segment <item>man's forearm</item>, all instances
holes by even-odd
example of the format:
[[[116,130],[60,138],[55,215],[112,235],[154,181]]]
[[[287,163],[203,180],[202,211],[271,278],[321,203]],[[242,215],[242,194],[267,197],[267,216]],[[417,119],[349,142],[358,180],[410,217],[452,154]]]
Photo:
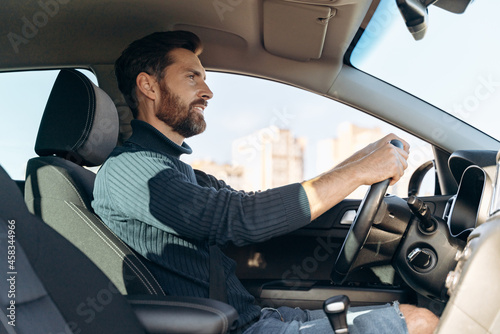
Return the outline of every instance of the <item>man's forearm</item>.
[[[347,164],[340,167],[337,167],[317,177],[301,183],[307,195],[309,202],[311,214],[311,220],[313,220],[340,202],[357,188],[361,183],[351,169]]]

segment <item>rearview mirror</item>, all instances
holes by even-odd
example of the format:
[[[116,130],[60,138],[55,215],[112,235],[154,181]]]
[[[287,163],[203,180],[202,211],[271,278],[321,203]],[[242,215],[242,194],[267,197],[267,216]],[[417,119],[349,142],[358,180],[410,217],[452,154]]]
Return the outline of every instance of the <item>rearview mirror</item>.
[[[428,12],[427,8],[431,5],[434,5],[450,12],[458,14],[463,13],[466,9],[474,0],[396,0],[397,5],[405,21],[407,27],[415,40],[421,40],[424,36],[427,30]]]
[[[427,18],[428,14],[427,10],[427,6],[419,0],[396,0],[399,9],[405,21],[407,27],[410,32],[415,40],[421,40],[424,36],[426,32],[427,26]]]

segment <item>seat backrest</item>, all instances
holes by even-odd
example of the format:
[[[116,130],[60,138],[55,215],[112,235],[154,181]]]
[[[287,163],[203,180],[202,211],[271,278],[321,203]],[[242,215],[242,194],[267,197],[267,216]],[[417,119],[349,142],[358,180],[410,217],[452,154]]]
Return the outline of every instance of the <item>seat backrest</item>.
[[[70,333],[92,334],[97,333],[145,333],[139,322],[129,304],[109,279],[90,260],[68,241],[35,216],[29,213],[17,185],[12,181],[3,168],[0,167],[0,256],[5,260],[0,262],[0,302],[2,311],[0,313],[0,332],[21,334]]]
[[[101,220],[93,211],[91,205],[95,174],[82,166],[92,167],[102,164],[117,143],[119,122],[115,105],[107,94],[95,85],[83,73],[70,69],[62,69],[59,74],[49,97],[42,119],[35,146],[35,151],[40,157],[29,159],[27,167],[25,189],[25,201],[30,211],[39,217],[83,252],[107,275],[118,288],[121,293],[165,295],[159,284],[144,264],[145,259],[139,256],[121,241]]]

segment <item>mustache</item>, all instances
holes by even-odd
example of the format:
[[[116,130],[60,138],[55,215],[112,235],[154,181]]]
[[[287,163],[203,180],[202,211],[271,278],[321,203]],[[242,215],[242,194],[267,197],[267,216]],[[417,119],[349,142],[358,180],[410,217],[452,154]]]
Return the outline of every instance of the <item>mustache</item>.
[[[199,99],[194,101],[190,104],[190,108],[191,107],[195,105],[202,105],[206,107],[207,105],[208,107],[208,101],[207,101],[203,99]]]

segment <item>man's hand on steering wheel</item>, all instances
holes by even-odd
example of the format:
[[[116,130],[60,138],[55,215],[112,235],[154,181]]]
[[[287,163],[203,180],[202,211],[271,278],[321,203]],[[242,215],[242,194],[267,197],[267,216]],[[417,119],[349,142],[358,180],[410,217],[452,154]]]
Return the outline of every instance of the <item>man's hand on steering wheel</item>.
[[[407,162],[409,146],[405,141],[393,134],[389,134],[383,138],[371,144],[357,152],[347,159],[329,171],[313,179],[303,182],[302,185],[307,195],[309,203],[311,215],[311,220],[313,220],[344,199],[357,188],[362,185],[369,185],[389,178],[392,185],[399,180],[407,166]],[[402,149],[395,147],[388,142],[394,139],[399,140],[403,145]]]
[[[370,185],[390,178],[390,185],[395,184],[402,176],[408,165],[407,161],[409,153],[409,144],[404,141],[393,134],[391,134],[367,146],[363,149],[357,152],[347,160],[358,159],[353,162],[358,164],[357,168],[359,173],[366,178],[360,181],[365,185]],[[391,140],[397,140],[402,144],[402,148],[390,144]]]
[[[362,159],[370,159],[373,155],[375,158],[374,172],[368,183],[372,182],[373,180],[378,183],[372,184],[365,197],[358,208],[358,212],[349,230],[346,238],[335,263],[331,276],[332,280],[336,283],[342,283],[351,270],[358,254],[366,240],[373,222],[387,190],[388,186],[397,182],[403,174],[407,166],[407,161],[408,153],[404,148],[403,143],[397,139],[393,139],[390,144],[387,143],[379,146],[377,149]],[[387,150],[391,152],[395,155],[395,159],[386,164],[380,159],[388,154],[383,154],[379,155],[375,154],[379,150]],[[388,170],[390,177],[377,182],[380,178],[379,173],[385,176],[384,172],[378,168],[387,166]]]

